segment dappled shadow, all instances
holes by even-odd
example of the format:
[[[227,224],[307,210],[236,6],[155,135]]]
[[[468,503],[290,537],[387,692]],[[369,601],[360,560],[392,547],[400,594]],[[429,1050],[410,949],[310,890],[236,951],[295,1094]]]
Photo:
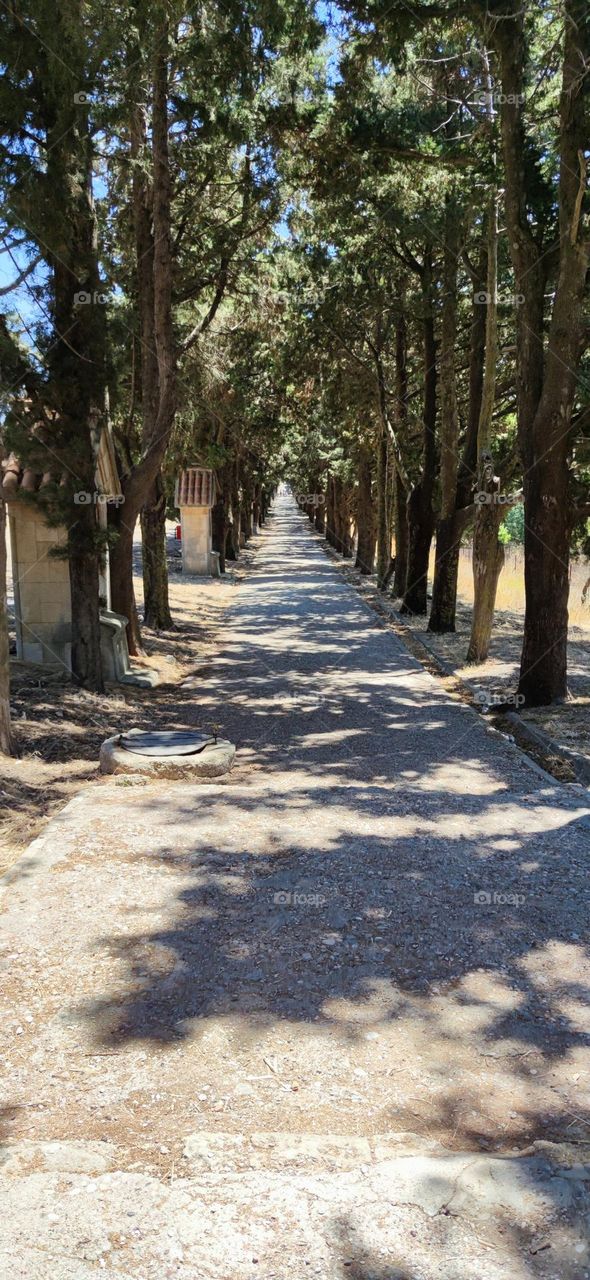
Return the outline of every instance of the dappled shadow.
[[[135,811],[145,813],[145,846],[126,854],[123,831],[120,864],[159,866],[182,877],[172,923],[155,930],[125,933],[106,942],[128,970],[132,989],[123,999],[95,1001],[90,1011],[107,1039],[148,1038],[164,1041],[195,1034],[197,1020],[243,1015],[263,1024],[276,1018],[327,1023],[354,1039],[367,1024],[412,1021],[444,1053],[473,1039],[484,1056],[507,1053],[511,1074],[528,1080],[527,1052],[540,1051],[545,1063],[589,1043],[582,1021],[589,991],[576,975],[580,945],[573,921],[588,893],[583,860],[569,861],[566,893],[563,862],[556,849],[576,824],[575,814],[546,805],[547,830],[539,830],[539,813],[516,806],[511,797],[456,794],[444,799],[439,788],[426,792],[406,785],[402,798],[385,784],[335,786],[320,781],[310,793],[295,787],[283,795],[232,793],[232,822],[224,814],[226,794],[203,792],[176,793],[169,801],[136,798]],[[530,969],[542,959],[542,984]],[[150,833],[157,818],[161,836]],[[149,957],[154,949],[161,972]],[[523,1116],[522,1132],[531,1132]]]
[[[385,1201],[369,1207],[368,1211],[343,1214],[332,1224],[330,1232],[339,1280],[437,1280],[442,1274],[450,1280],[482,1280],[485,1275],[509,1275],[528,1280],[538,1279],[581,1280],[587,1273],[581,1256],[586,1252],[585,1204],[582,1196],[573,1194],[564,1208],[561,1185],[552,1205],[550,1163],[540,1178],[538,1166],[522,1175],[522,1166],[515,1180],[514,1193],[519,1187],[521,1203],[516,1213],[505,1208],[496,1221],[477,1214],[477,1203],[472,1205],[472,1215],[460,1216],[449,1207],[430,1217],[417,1205],[402,1205],[397,1210]],[[425,1191],[428,1199],[428,1183],[436,1180],[425,1176]],[[548,1234],[551,1227],[556,1233],[557,1241]],[[503,1178],[509,1192],[510,1201],[510,1179]],[[454,1187],[448,1186],[450,1200]],[[526,1221],[527,1210],[533,1220]]]
[[[130,925],[143,906],[129,902],[123,931],[105,934],[99,944],[117,958],[117,994],[101,993],[83,1007],[101,1043],[192,1041],[214,1018],[267,1030],[282,1021],[340,1035],[343,1043],[362,1041],[368,1027],[387,1037],[392,1029],[410,1059],[423,1053],[429,1064],[418,1098],[390,1103],[391,1086],[383,1087],[380,1127],[434,1132],[459,1147],[496,1148],[542,1136],[585,1133],[587,1113],[582,1103],[573,1118],[561,1098],[535,1078],[557,1063],[574,1060],[589,1044],[583,1009],[589,995],[582,979],[584,902],[588,900],[583,813],[560,787],[542,786],[518,754],[489,733],[474,712],[450,700],[327,568],[329,611],[319,599],[307,610],[304,596],[315,580],[315,558],[300,580],[300,556],[291,550],[288,569],[270,577],[273,599],[259,589],[265,570],[252,575],[224,648],[198,701],[203,716],[215,705],[224,731],[259,768],[247,786],[171,790],[168,796],[135,797],[133,839],[120,835],[120,866],[167,875],[167,911],[162,925]],[[502,1096],[482,1095],[482,1074],[501,1082]],[[510,1115],[505,1092],[514,1089]],[[302,616],[292,635],[289,619]]]
[[[245,1133],[252,1128],[354,1134],[436,1144],[439,1152],[486,1154],[511,1161],[538,1140],[566,1142],[574,1150],[588,1140],[587,1052],[588,956],[582,936],[588,904],[586,807],[579,795],[541,780],[510,744],[489,733],[479,716],[447,696],[339,580],[297,517],[276,517],[278,568],[273,574],[270,545],[241,591],[222,650],[205,681],[185,685],[191,724],[214,717],[237,745],[242,768],[220,784],[151,786],[128,793],[107,787],[86,819],[81,813],[58,871],[67,930],[76,926],[74,991],[63,1014],[68,1053],[100,1058],[113,1137],[138,1120],[168,1135]],[[456,1280],[480,1280],[453,1230],[453,1211],[444,1204],[431,1216],[418,1208],[415,1230],[430,1238],[430,1262],[395,1247],[395,1175],[384,1173],[379,1222],[343,1211],[330,1236],[331,1260],[355,1280],[434,1280],[433,1251]],[[525,1280],[544,1273],[532,1252],[532,1231],[506,1222],[502,1256]],[[545,1205],[559,1211],[558,1191],[549,1178]],[[567,1280],[579,1278],[553,1255],[551,1262]]]

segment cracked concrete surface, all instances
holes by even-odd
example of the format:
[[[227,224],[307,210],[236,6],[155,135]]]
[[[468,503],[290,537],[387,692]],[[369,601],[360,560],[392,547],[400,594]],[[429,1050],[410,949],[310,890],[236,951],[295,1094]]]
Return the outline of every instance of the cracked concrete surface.
[[[239,587],[227,632],[208,680],[187,681],[185,698],[239,747],[235,771],[226,781],[199,785],[111,780],[78,795],[4,879],[3,941],[1,1255],[6,1274],[36,1280],[155,1278],[383,1280],[584,1280],[590,1273],[587,1232],[589,1191],[587,898],[588,810],[583,793],[551,783],[467,708],[451,700],[341,579],[289,499],[279,499],[250,577]]]

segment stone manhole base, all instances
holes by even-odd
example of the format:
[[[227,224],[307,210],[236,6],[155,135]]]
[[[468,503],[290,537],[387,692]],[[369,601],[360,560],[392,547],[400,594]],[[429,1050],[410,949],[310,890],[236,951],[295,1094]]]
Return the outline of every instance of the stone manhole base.
[[[178,732],[146,733],[140,730],[131,731],[111,737],[102,744],[99,759],[100,771],[105,774],[137,774],[188,780],[197,777],[211,778],[223,775],[231,769],[235,755],[234,743],[221,739],[215,740],[207,735],[196,732]]]

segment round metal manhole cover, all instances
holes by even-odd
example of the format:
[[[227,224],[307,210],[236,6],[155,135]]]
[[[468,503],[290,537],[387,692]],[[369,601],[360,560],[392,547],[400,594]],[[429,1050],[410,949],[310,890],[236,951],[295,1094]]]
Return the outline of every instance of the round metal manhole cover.
[[[172,731],[150,732],[146,731],[121,735],[120,746],[133,753],[146,756],[161,757],[184,755],[190,755],[201,752],[206,745],[216,741],[212,736],[194,731]]]

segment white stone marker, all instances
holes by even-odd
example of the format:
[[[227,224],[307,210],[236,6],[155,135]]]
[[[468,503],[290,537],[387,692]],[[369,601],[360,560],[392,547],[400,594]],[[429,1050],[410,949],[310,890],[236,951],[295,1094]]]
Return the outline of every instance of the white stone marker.
[[[211,520],[211,509],[214,503],[215,489],[215,478],[212,470],[198,467],[191,467],[183,471],[176,485],[175,504],[180,509],[182,540],[182,562],[183,572],[201,575],[210,575],[212,571]]]

